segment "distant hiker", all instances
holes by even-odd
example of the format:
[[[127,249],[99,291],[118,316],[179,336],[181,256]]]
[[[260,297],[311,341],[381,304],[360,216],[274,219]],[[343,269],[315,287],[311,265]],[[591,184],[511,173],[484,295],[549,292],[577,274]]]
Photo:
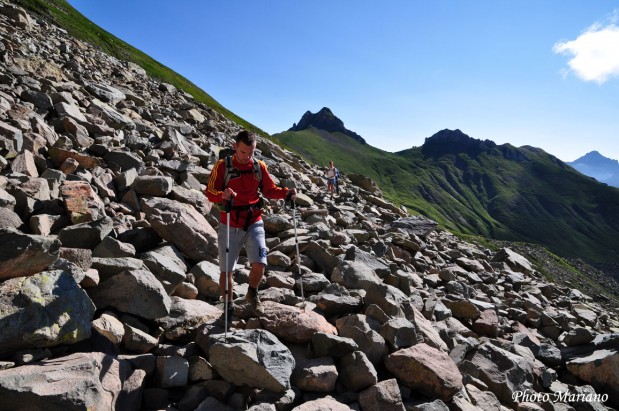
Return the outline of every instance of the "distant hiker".
[[[261,218],[262,195],[268,198],[292,200],[296,199],[296,189],[277,187],[269,174],[265,163],[253,157],[257,142],[257,137],[254,133],[243,130],[236,135],[233,146],[234,154],[217,161],[213,168],[207,185],[206,194],[209,200],[214,203],[222,203],[229,206],[229,250],[226,249],[227,213],[222,207],[218,232],[218,240],[220,273],[219,286],[225,303],[225,290],[228,289],[228,301],[232,302],[232,274],[241,249],[244,245],[251,267],[249,278],[249,287],[246,298],[254,311],[260,302],[257,290],[265,271],[267,251],[265,240],[264,223]],[[231,303],[227,311],[233,312]],[[226,271],[228,284],[226,288]],[[229,264],[226,268],[226,258]]]
[[[338,186],[339,172],[337,168],[335,168],[333,161],[329,161],[329,166],[326,173],[327,181],[327,189],[328,193],[333,194],[334,190]],[[339,193],[339,186],[338,188],[338,195]]]

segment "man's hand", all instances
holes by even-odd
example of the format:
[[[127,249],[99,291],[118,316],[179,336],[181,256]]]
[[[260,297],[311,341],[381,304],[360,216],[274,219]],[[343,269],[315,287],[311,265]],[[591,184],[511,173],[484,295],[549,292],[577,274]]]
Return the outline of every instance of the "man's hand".
[[[231,189],[229,187],[225,189],[222,194],[222,199],[225,201],[229,201],[236,196],[236,192]]]
[[[295,200],[297,196],[297,192],[295,188],[290,188],[292,189],[289,189],[286,195],[286,199],[285,200],[286,202],[290,202]]]

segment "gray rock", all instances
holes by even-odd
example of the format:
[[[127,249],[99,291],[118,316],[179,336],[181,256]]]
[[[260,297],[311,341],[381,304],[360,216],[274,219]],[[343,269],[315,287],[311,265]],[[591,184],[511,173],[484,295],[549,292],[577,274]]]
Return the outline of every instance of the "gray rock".
[[[335,390],[336,383],[338,379],[338,371],[334,363],[332,358],[328,357],[319,357],[321,358],[309,359],[297,364],[291,378],[292,383],[297,387],[304,391],[329,393]]]
[[[112,219],[108,217],[95,221],[76,224],[63,228],[58,234],[58,238],[62,244],[62,247],[71,248],[79,248],[94,249],[113,229],[113,223]]]
[[[213,321],[223,316],[223,311],[216,307],[206,302],[198,300],[188,300],[173,296],[171,299],[170,311],[169,315],[159,318],[155,321],[165,330],[165,337],[171,341],[191,341],[195,339],[198,328],[205,323]]]
[[[40,109],[46,110],[50,109],[53,105],[52,100],[48,95],[42,92],[31,90],[24,90],[19,97],[23,100],[34,104],[34,106]]]
[[[131,170],[135,170],[140,171],[144,168],[144,163],[138,155],[130,152],[118,151],[109,151],[103,157],[106,162],[112,166],[116,167],[121,171],[127,173]],[[123,185],[122,183],[119,188],[121,190],[129,186],[132,182],[125,181]]]
[[[183,387],[188,384],[189,363],[187,359],[181,357],[171,356],[158,356],[156,364],[156,377],[157,385],[163,388]]]
[[[116,129],[135,128],[135,123],[131,119],[107,104],[97,99],[93,99],[90,106],[88,108],[88,112],[103,119],[108,126]]]
[[[91,321],[94,315],[95,307],[85,291],[80,288],[69,272],[57,271],[46,271],[27,277],[13,278],[0,283],[0,327],[3,331],[0,335],[0,358],[10,353],[14,350],[35,347],[53,347],[62,344],[69,344],[78,342],[89,337],[91,333]]]
[[[378,376],[374,366],[363,352],[359,351],[355,351],[344,355],[337,363],[340,374],[341,383],[348,389],[352,391],[358,391],[375,385],[378,381]]]
[[[131,270],[146,270],[148,269],[142,260],[135,258],[128,257],[116,258],[109,258],[91,257],[91,266],[98,271],[101,281],[105,281],[110,278],[124,271]]]
[[[182,267],[179,266],[174,259],[168,257],[156,251],[151,251],[142,254],[141,258],[144,263],[163,285],[166,291],[169,295],[174,291],[176,287],[186,279],[186,275]]]
[[[10,141],[13,143],[13,147],[16,152],[21,152],[23,145],[23,134],[21,130],[10,125],[10,124],[0,121],[0,138],[2,138]]]
[[[150,271],[142,270],[133,270],[129,271],[124,271],[111,277],[90,292],[91,297],[98,309],[108,307],[112,307],[122,312],[137,315],[147,319],[156,319],[166,316],[170,313],[171,301],[162,285]]]
[[[353,339],[358,345],[360,350],[364,352],[373,364],[379,364],[387,354],[387,346],[385,340],[377,331],[372,328],[372,321],[376,322],[363,315],[357,314],[346,316],[337,320],[336,325],[339,335],[345,337]],[[373,326],[378,329],[378,323]]]
[[[325,290],[316,295],[311,295],[308,299],[314,303],[323,312],[325,317],[329,318],[335,315],[342,315],[359,311],[363,306],[361,297],[357,295],[350,295],[343,286],[342,288],[345,292],[337,291],[332,287],[327,287]]]
[[[402,229],[411,234],[418,236],[422,238],[426,238],[429,234],[433,232],[438,225],[438,223],[425,217],[421,216],[407,216],[399,219],[391,223],[392,228]]]
[[[113,105],[125,99],[126,97],[124,93],[117,89],[109,85],[105,84],[99,84],[91,83],[86,86],[87,90],[92,93],[98,98],[104,101]]]
[[[142,207],[145,211],[147,219],[155,231],[163,238],[176,246],[188,257],[197,262],[218,255],[217,238],[217,233],[200,213],[189,205],[162,198],[153,198],[146,200],[142,199]]]
[[[475,375],[488,386],[501,402],[511,404],[515,401],[513,395],[517,390],[523,392],[534,388],[536,379],[534,371],[534,364],[530,361],[519,355],[514,354],[488,342],[479,346],[475,351],[470,361],[472,365],[476,370]]]
[[[363,391],[359,395],[359,403],[361,404],[362,410],[404,411],[405,409],[399,387],[396,378],[382,381],[375,385]]]
[[[56,238],[24,234],[12,228],[0,229],[0,280],[5,279],[31,275],[43,271],[53,262],[58,258],[61,243]]]
[[[358,346],[352,338],[347,338],[327,333],[317,332],[312,335],[311,340],[312,350],[315,356],[318,357],[328,356],[337,359],[345,355],[358,350]]]
[[[157,176],[151,176],[145,175],[143,176],[139,176],[133,181],[132,187],[136,193],[143,195],[147,195],[164,197],[171,192],[175,181],[171,177]]]
[[[220,271],[219,266],[208,261],[202,261],[191,268],[190,273],[195,277],[195,283],[200,293],[201,294],[208,297],[219,297],[220,295],[219,281]]]
[[[92,257],[107,258],[111,258],[134,257],[136,253],[135,247],[130,244],[122,242],[110,237],[105,237],[102,242],[97,245],[94,249],[92,253]]]
[[[52,410],[85,409],[99,409],[102,405],[106,409],[114,409],[122,387],[121,363],[110,355],[96,352],[92,353],[77,353],[64,357],[46,360],[39,363],[0,371],[0,394],[2,398],[2,407],[6,409],[27,409],[31,410],[40,409]]]
[[[363,263],[344,261],[334,269],[331,278],[332,282],[340,284],[346,288],[359,289],[366,289],[370,287],[370,285],[380,284],[383,282],[378,275],[369,267]]]
[[[0,208],[0,229],[10,228],[17,229],[24,224],[23,223],[19,215],[9,208],[4,208]],[[40,233],[34,233],[37,234],[42,234]]]
[[[423,342],[423,338],[418,335],[415,326],[411,322],[404,318],[392,318],[381,326],[380,334],[387,342],[392,352],[402,348],[406,348],[414,345],[420,342]]]
[[[528,274],[532,274],[534,270],[533,269],[530,262],[527,259],[508,248],[503,248],[494,255],[491,260],[493,262],[504,262],[514,271],[523,273]]]
[[[276,392],[283,392],[290,388],[290,378],[295,366],[295,361],[289,349],[284,345],[272,334],[265,330],[246,330],[230,333],[226,341],[223,334],[215,335],[209,339],[208,353],[211,364],[225,380],[238,385],[247,385],[251,387],[263,388]]]

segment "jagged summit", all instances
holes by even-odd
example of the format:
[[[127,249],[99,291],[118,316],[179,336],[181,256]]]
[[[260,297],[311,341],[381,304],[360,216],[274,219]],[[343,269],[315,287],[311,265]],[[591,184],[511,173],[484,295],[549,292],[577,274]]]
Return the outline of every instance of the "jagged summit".
[[[323,107],[320,111],[315,114],[311,113],[308,109],[302,117],[299,122],[294,124],[288,131],[300,131],[312,127],[330,132],[339,132],[351,137],[360,142],[366,145],[366,141],[358,134],[345,128],[344,123],[336,116],[333,113],[329,108]]]
[[[454,130],[444,129],[425,139],[422,150],[425,155],[434,155],[452,154],[464,152],[471,154],[475,154],[498,146],[493,141],[476,139],[469,136],[458,129]]]

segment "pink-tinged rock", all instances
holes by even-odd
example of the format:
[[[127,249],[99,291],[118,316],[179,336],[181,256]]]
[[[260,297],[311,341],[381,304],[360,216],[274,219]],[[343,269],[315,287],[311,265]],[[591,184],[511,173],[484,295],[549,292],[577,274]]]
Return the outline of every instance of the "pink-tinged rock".
[[[388,356],[385,361],[386,368],[407,387],[419,391],[428,396],[438,398],[445,401],[451,400],[463,387],[462,376],[453,360],[445,353],[429,346],[425,342],[409,348],[400,350]]]
[[[474,323],[472,328],[478,335],[492,337],[497,337],[499,333],[499,320],[495,310],[489,309],[481,312],[480,316]]]
[[[615,395],[619,393],[619,352],[614,349],[604,349],[593,351],[589,356],[574,359],[566,363],[568,371],[572,374],[591,385],[598,390],[607,391]]]
[[[122,388],[120,365],[119,361],[112,356],[102,353],[92,352],[90,353],[77,353],[64,357],[47,360],[31,365],[27,365],[6,370],[0,371],[0,391],[2,392],[0,408],[8,410],[82,409],[97,410],[116,410],[117,400]]]
[[[21,173],[27,175],[31,177],[38,177],[39,175],[35,163],[33,154],[30,151],[26,150],[24,152],[16,156],[11,164],[11,170],[15,172]]]
[[[54,165],[59,166],[63,164],[67,158],[71,158],[77,161],[80,167],[87,169],[91,169],[102,164],[99,159],[72,151],[66,150],[56,147],[51,147],[49,150],[49,154],[50,158]]]
[[[10,228],[0,229],[0,281],[11,278],[33,275],[44,270],[58,258],[61,243],[55,238],[36,235],[27,235],[15,229]]]
[[[328,396],[327,397],[321,398],[306,402],[292,409],[292,411],[314,411],[318,410],[341,411],[351,411],[354,409],[347,405],[338,401],[332,397]]]
[[[330,334],[337,334],[337,329],[324,318],[323,316],[312,311],[273,302],[267,301],[261,304],[260,313],[260,320],[263,327],[270,331],[278,337],[291,342],[300,343],[304,343],[309,341],[314,333],[319,332]]]
[[[71,219],[72,223],[76,224],[98,220],[105,217],[105,207],[102,200],[94,191],[89,183],[81,181],[64,181],[61,187],[61,191],[64,202]]]

